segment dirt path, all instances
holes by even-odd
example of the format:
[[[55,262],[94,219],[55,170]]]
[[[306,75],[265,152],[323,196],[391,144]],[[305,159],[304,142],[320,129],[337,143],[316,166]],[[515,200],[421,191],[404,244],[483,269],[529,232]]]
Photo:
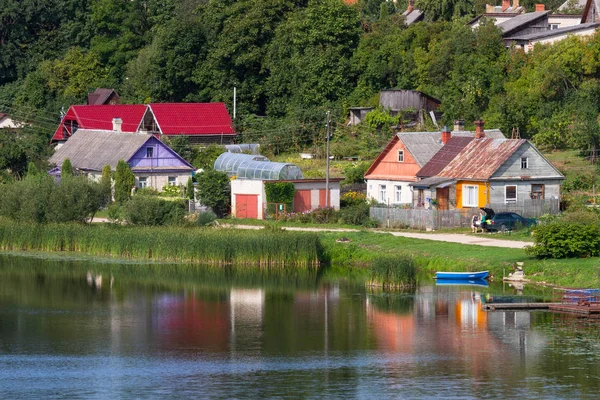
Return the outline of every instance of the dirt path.
[[[426,233],[398,232],[376,231],[370,231],[374,233],[385,234],[390,234],[395,236],[436,241],[450,242],[455,243],[494,247],[511,248],[521,249],[525,247],[534,244],[529,242],[498,239],[490,237],[490,234],[481,234],[481,236],[474,236],[462,234]],[[282,227],[282,229],[293,231],[326,232],[361,232],[357,229],[333,228],[295,227]],[[246,225],[224,225],[222,226],[234,227],[240,229],[254,229],[256,230],[264,228],[262,226]]]

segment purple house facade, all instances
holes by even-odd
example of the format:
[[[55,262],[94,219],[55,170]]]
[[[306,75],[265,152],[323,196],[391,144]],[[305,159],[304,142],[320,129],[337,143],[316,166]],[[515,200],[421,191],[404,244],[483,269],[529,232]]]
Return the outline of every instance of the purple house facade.
[[[55,153],[50,159],[50,163],[58,167],[68,158],[77,172],[86,174],[90,179],[100,180],[104,165],[110,165],[112,171],[116,171],[116,166],[119,160],[123,160],[127,162],[135,175],[137,188],[151,188],[160,191],[166,186],[176,186],[185,185],[195,168],[165,144],[152,135],[136,133],[126,133],[111,131],[100,131],[80,129],[62,146]]]

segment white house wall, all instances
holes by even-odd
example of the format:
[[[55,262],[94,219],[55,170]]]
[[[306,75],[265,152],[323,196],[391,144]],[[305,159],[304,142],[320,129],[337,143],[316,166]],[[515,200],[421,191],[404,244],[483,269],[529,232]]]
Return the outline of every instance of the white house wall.
[[[380,203],[392,205],[408,204],[412,204],[413,200],[413,189],[408,184],[413,182],[385,180],[375,180],[371,179],[367,181],[367,198],[375,200]],[[400,202],[397,202],[395,198],[395,186],[397,186],[401,186],[401,195]],[[380,185],[384,185],[387,187],[386,192],[386,199],[380,199]]]

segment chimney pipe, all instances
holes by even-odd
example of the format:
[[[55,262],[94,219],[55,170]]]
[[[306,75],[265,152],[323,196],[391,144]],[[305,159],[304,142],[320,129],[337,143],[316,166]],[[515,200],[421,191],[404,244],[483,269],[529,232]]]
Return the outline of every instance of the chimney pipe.
[[[452,129],[456,132],[461,131],[465,131],[464,120],[455,120],[454,123],[454,129]]]
[[[510,6],[510,0],[502,0],[502,6],[501,8],[502,12],[506,11]]]
[[[536,4],[535,7],[535,11],[537,12],[541,12],[545,11],[545,5],[543,4]]]
[[[122,132],[122,119],[120,118],[113,118],[112,122],[113,126],[113,131],[120,133]]]
[[[445,125],[441,133],[441,140],[444,145],[450,140],[452,136],[450,131],[448,127],[446,126]]]
[[[408,2],[408,6],[406,12],[407,15],[411,13],[414,9],[414,0],[409,0]]]
[[[485,138],[484,125],[484,121],[482,120],[479,120],[475,121],[476,130],[475,133],[475,139],[478,139]]]

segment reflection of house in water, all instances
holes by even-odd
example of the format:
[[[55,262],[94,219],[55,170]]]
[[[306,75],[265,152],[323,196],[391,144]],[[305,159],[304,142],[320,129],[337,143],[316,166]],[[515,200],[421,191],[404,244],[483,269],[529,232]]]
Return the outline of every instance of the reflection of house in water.
[[[414,340],[416,333],[415,317],[411,310],[409,313],[400,313],[389,310],[383,310],[375,304],[367,296],[366,306],[367,320],[375,336],[379,349],[395,352],[408,353],[412,353],[415,351],[414,346]]]

